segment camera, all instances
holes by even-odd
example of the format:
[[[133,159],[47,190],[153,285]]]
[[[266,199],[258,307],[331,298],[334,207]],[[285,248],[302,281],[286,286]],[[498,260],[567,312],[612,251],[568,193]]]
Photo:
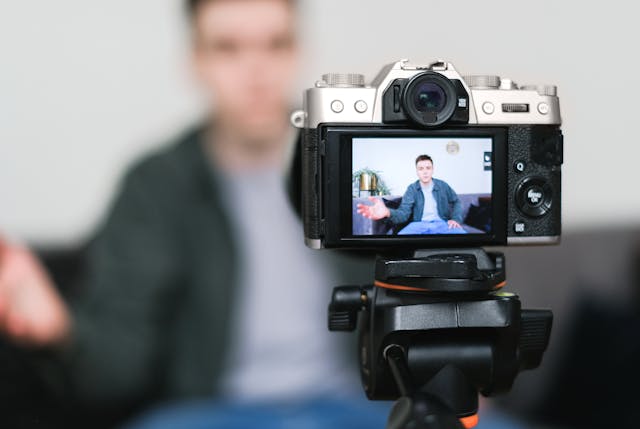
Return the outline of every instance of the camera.
[[[561,235],[561,166],[563,162],[563,139],[557,87],[551,85],[519,86],[509,79],[492,76],[461,76],[451,63],[440,61],[427,65],[416,65],[402,59],[384,67],[370,84],[365,84],[363,74],[328,74],[305,92],[303,109],[292,114],[292,123],[302,130],[302,212],[306,243],[311,248],[336,247],[380,249],[389,248],[405,249],[495,246],[518,244],[556,244]]]
[[[427,65],[415,65],[403,60],[385,66],[368,86],[361,74],[327,74],[304,94],[304,109],[292,114],[292,123],[303,131],[299,149],[302,168],[302,213],[306,245],[312,248],[352,248],[378,251],[373,285],[347,285],[334,288],[328,311],[328,328],[333,331],[358,331],[358,356],[364,390],[371,400],[397,400],[389,418],[387,428],[469,428],[477,423],[478,393],[488,396],[508,391],[519,372],[539,366],[549,341],[553,318],[551,310],[524,310],[517,295],[502,290],[506,283],[505,257],[500,252],[487,252],[481,247],[514,244],[557,244],[561,233],[561,166],[563,162],[563,139],[556,86],[519,86],[509,79],[492,76],[461,76],[450,63],[440,61]]]

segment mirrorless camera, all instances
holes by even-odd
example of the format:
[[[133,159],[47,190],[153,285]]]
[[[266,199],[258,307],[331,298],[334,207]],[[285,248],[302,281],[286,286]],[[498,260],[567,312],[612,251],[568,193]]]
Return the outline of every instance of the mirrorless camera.
[[[439,61],[429,65],[416,65],[404,60],[385,66],[368,86],[361,74],[328,74],[305,92],[303,109],[292,114],[292,124],[302,129],[303,215],[306,244],[312,248],[343,247],[380,249],[391,247],[406,249],[456,247],[460,248],[513,244],[553,244],[559,241],[561,230],[561,165],[563,161],[563,139],[559,103],[555,86],[519,86],[509,79],[492,76],[461,76],[450,63]]]

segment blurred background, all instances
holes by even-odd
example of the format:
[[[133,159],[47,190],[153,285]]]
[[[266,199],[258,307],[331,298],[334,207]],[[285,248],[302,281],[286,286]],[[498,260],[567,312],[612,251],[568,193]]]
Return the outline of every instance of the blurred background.
[[[563,245],[553,248],[507,249],[510,288],[521,294],[527,307],[550,306],[557,317],[550,350],[541,369],[521,376],[506,403],[508,409],[543,413],[560,424],[580,421],[567,415],[595,413],[607,421],[611,411],[640,400],[634,385],[640,380],[632,362],[639,357],[638,304],[640,200],[636,186],[640,147],[635,129],[640,93],[634,74],[640,67],[636,44],[640,37],[635,3],[618,0],[605,2],[509,1],[458,2],[337,0],[299,1],[305,62],[301,80],[291,84],[301,91],[326,72],[361,72],[370,81],[382,65],[405,57],[421,63],[440,58],[453,62],[462,74],[497,74],[520,83],[558,84],[565,138],[565,163],[563,167]],[[1,0],[0,5],[0,232],[41,249],[69,249],[84,245],[105,214],[123,171],[143,153],[164,143],[200,118],[204,104],[191,81],[188,59],[188,35],[182,0],[92,1]]]
[[[104,211],[121,173],[132,160],[155,145],[161,144],[197,119],[203,104],[190,80],[187,46],[188,38],[182,0],[85,2],[80,0],[60,0],[56,2],[4,0],[0,3],[0,188],[0,224],[6,233],[34,242],[57,245],[78,242],[92,232]],[[300,88],[312,84],[323,72],[362,72],[370,81],[382,65],[402,58],[425,62],[441,57],[454,63],[462,74],[497,74],[521,83],[558,84],[566,137],[563,204],[565,230],[636,224],[640,216],[640,198],[635,198],[632,180],[640,154],[640,144],[627,126],[635,122],[640,91],[632,76],[640,63],[634,44],[640,34],[635,19],[634,6],[621,0],[575,5],[550,1],[523,2],[491,1],[464,4],[415,0],[391,4],[380,1],[301,0],[301,30],[307,59],[300,82],[291,82]]]

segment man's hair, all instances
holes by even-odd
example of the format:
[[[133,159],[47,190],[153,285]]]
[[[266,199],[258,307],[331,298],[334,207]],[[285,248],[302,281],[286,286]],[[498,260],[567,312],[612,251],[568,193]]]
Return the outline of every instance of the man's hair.
[[[193,19],[196,15],[200,6],[207,3],[211,3],[217,1],[223,1],[221,0],[186,0],[186,10],[189,17]],[[296,6],[297,0],[281,0],[286,2],[290,7]],[[228,1],[239,1],[237,0],[225,0]]]
[[[415,163],[416,165],[421,161],[431,161],[432,165],[433,164],[433,160],[429,155],[423,154],[424,155],[419,155],[416,159]]]

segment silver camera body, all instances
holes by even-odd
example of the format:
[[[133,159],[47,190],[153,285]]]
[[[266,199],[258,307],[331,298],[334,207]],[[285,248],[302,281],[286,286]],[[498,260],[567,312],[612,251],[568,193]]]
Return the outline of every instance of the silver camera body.
[[[327,74],[304,93],[303,109],[292,113],[292,125],[302,129],[302,210],[307,245],[312,248],[333,247],[377,248],[390,247],[475,246],[517,244],[553,244],[559,241],[561,228],[560,213],[561,166],[563,161],[563,141],[559,100],[556,87],[552,85],[533,85],[519,86],[509,79],[496,76],[461,76],[451,63],[440,61],[427,65],[418,65],[402,60],[385,66],[369,85],[361,74]],[[492,225],[484,235],[478,233],[472,237],[434,236],[425,237],[371,236],[355,236],[349,220],[351,206],[346,189],[351,172],[347,161],[349,148],[338,148],[350,137],[409,137],[481,136],[492,139],[491,162],[494,170],[491,195]]]
[[[460,81],[469,96],[467,100],[458,102],[468,103],[469,111],[468,124],[491,125],[522,124],[561,125],[559,100],[555,85],[526,85],[520,87],[509,79],[496,76],[461,76],[451,63],[440,61],[427,65],[413,65],[406,59],[384,66],[371,83],[366,85],[362,74],[325,74],[313,87],[306,90],[304,94],[303,109],[292,114],[292,123],[299,128],[314,128],[323,123],[366,123],[370,124],[383,123],[383,95],[395,79],[410,79],[417,75],[428,71],[439,74],[448,79]]]

